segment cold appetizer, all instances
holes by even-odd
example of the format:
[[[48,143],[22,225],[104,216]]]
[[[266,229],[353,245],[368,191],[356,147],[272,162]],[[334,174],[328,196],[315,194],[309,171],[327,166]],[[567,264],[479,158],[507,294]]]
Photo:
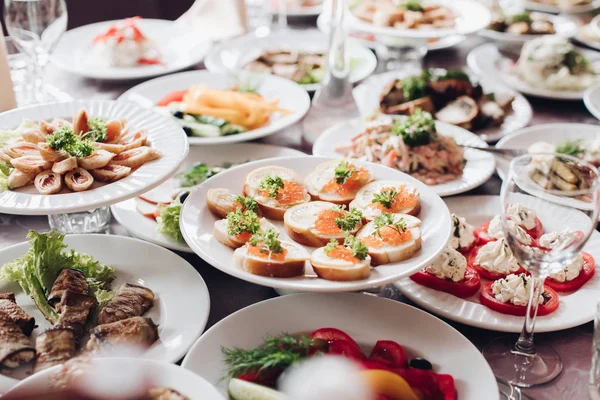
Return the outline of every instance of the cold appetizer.
[[[525,10],[518,13],[507,15],[501,10],[499,10],[494,17],[487,29],[499,32],[507,33],[513,35],[551,35],[556,33],[555,27],[547,14],[531,12]]]
[[[126,68],[150,65],[164,64],[161,58],[161,52],[157,45],[142,32],[138,26],[141,17],[134,17],[132,18],[127,18],[112,25],[104,32],[98,35],[93,39],[92,46],[92,54],[94,61],[101,65],[109,67],[117,67]]]
[[[359,19],[377,26],[386,27],[390,27],[398,29],[418,29],[425,30],[449,28],[453,28],[456,24],[456,15],[451,9],[443,5],[417,0],[395,1],[397,0],[359,0],[351,9],[352,14]]]
[[[325,56],[323,52],[315,52],[292,50],[284,50],[274,49],[265,51],[258,57],[244,66],[244,69],[252,72],[273,74],[293,81],[297,83],[306,85],[319,83],[323,79],[324,73]]]
[[[519,59],[509,73],[529,85],[533,87],[555,91],[582,91],[599,81],[598,67],[592,62],[577,48],[566,39],[555,35],[549,35],[537,38],[524,44]]]
[[[268,399],[281,399],[286,398],[278,389],[279,378],[284,372],[297,363],[313,357],[332,355],[344,357],[353,362],[360,368],[358,379],[363,379],[378,399],[391,399],[456,400],[457,394],[452,376],[434,372],[431,361],[420,358],[409,358],[403,346],[392,340],[378,340],[369,353],[363,351],[364,346],[360,346],[347,333],[335,328],[321,328],[308,334],[268,336],[262,345],[253,349],[231,348],[223,348],[224,362],[227,366],[228,391],[232,400]]]
[[[148,287],[125,283],[114,293],[110,285],[115,277],[115,269],[99,262],[90,256],[73,250],[65,251],[64,236],[53,231],[45,234],[30,231],[28,235],[31,247],[26,254],[3,266],[0,272],[0,278],[18,283],[24,292],[32,298],[39,311],[54,326],[38,335],[33,346],[28,337],[35,326],[35,321],[16,304],[14,293],[0,294],[0,313],[1,319],[0,336],[4,336],[3,343],[7,344],[0,353],[0,363],[9,371],[34,361],[32,366],[34,373],[65,362],[77,355],[81,351],[94,352],[116,345],[125,344],[148,348],[158,339],[158,327],[152,320],[142,316],[154,303],[155,294]],[[89,333],[87,344],[82,344]]]
[[[428,185],[436,185],[459,179],[462,175],[466,162],[463,148],[457,144],[453,138],[438,133],[434,120],[431,114],[418,108],[409,117],[399,118],[381,117],[366,124],[365,130],[354,137],[351,144],[336,148],[337,152],[349,158],[378,163],[407,173]]]
[[[395,80],[389,83],[381,95],[380,102],[380,111],[385,114],[400,115],[412,115],[418,108],[433,114],[437,120],[459,126],[474,131],[481,129],[502,125],[507,115],[511,112],[511,108],[514,97],[511,93],[498,91],[485,93],[482,87],[461,70],[430,69],[423,70],[421,74]]]
[[[502,224],[501,217],[497,215],[476,229],[463,218],[453,215],[455,231],[449,246],[437,260],[410,278],[418,284],[462,298],[472,298],[479,293],[479,303],[493,310],[508,315],[525,316],[531,285],[531,277],[519,264],[507,243]],[[544,229],[535,211],[520,204],[510,204],[506,213],[508,228],[512,237],[538,251],[548,252],[566,246],[574,241],[582,233],[569,231],[544,233]],[[546,278],[540,300],[538,314],[542,316],[553,313],[559,306],[559,293],[571,293],[582,288],[595,274],[595,260],[589,253],[581,252],[572,259],[565,268]]]
[[[166,95],[157,104],[158,110],[170,116],[181,125],[188,136],[201,137],[216,137],[237,134],[260,128],[268,124],[273,114],[290,114],[291,111],[278,107],[278,100],[267,100],[253,89],[239,87],[227,90],[209,88],[202,85],[195,85],[186,90],[177,90]]]
[[[567,140],[554,144],[547,142],[537,142],[533,144],[528,148],[528,152],[532,154],[537,153],[557,153],[564,154],[583,159],[596,167],[600,166],[600,136],[599,138],[587,140],[583,139]]]
[[[420,221],[417,217],[421,207],[418,190],[403,182],[395,181],[373,181],[372,173],[359,162],[336,160],[321,164],[304,179],[292,170],[278,166],[260,167],[247,175],[241,194],[231,193],[228,189],[210,188],[206,195],[208,209],[219,218],[214,224],[213,237],[223,245],[236,249],[233,254],[234,264],[251,274],[282,278],[297,277],[306,275],[306,261],[310,261],[314,274],[323,279],[341,281],[361,280],[369,277],[372,266],[401,262],[412,257],[421,247]],[[279,230],[270,221],[283,221],[283,228],[291,240],[281,239]],[[302,246],[315,247],[311,254]]]
[[[150,146],[145,130],[130,130],[125,120],[106,120],[96,117],[90,117],[85,110],[81,110],[71,122],[61,119],[55,119],[51,121],[25,122],[19,128],[19,137],[10,141],[0,151],[0,171],[7,176],[7,188],[13,190],[33,183],[38,192],[45,195],[57,194],[66,191],[78,192],[92,189],[95,181],[105,183],[111,183],[126,177],[144,164],[160,158],[160,152]]]

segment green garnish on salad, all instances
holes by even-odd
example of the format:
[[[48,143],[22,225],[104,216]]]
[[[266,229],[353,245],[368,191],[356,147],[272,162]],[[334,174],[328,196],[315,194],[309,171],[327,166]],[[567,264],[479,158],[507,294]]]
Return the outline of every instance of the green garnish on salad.
[[[400,217],[396,220],[393,213],[386,213],[385,214],[375,217],[374,222],[375,230],[373,233],[374,236],[382,237],[380,230],[384,227],[388,227],[392,229],[398,233],[398,234],[402,234],[406,229],[406,223],[402,217]]]
[[[341,216],[334,219],[334,224],[340,229],[344,231],[351,231],[355,229],[356,225],[362,221],[363,214],[360,210],[355,208],[351,208],[349,212],[340,207],[336,206],[331,209],[331,211],[340,212]]]
[[[392,127],[392,133],[399,136],[402,136],[404,143],[410,147],[415,147],[429,144],[437,135],[434,119],[430,113],[417,108],[412,115],[395,121]]]
[[[247,233],[256,234],[260,229],[260,221],[258,215],[253,211],[248,210],[242,211],[239,207],[235,212],[230,212],[227,216],[227,228],[229,236],[235,236],[239,235],[243,233]]]
[[[177,241],[184,241],[183,236],[180,230],[179,223],[182,204],[178,198],[167,205],[161,206],[158,207],[159,215],[156,220],[158,224],[157,231],[170,237]]]
[[[0,191],[4,190],[8,190],[8,177],[13,169],[12,165],[4,161],[0,161]]]
[[[556,146],[556,153],[564,154],[576,157],[580,157],[585,154],[585,150],[582,146],[583,142],[582,138],[577,140],[563,142]]]
[[[251,246],[256,246],[261,245],[260,251],[263,253],[283,253],[283,248],[279,239],[279,234],[274,228],[270,228],[264,231],[259,231],[250,238],[249,242]]]
[[[260,183],[259,187],[267,192],[269,198],[273,198],[277,197],[279,190],[284,187],[284,183],[282,178],[278,176],[266,176]]]
[[[83,140],[73,132],[72,127],[64,126],[55,131],[54,133],[50,134],[46,137],[46,141],[53,150],[62,150],[77,158],[81,158],[86,157],[94,153],[95,148],[90,140],[85,139]]]
[[[355,167],[351,166],[349,162],[343,159],[334,169],[335,178],[337,184],[342,185],[346,183],[347,179],[349,179],[357,170]]]
[[[35,231],[29,231],[28,235],[30,247],[27,253],[11,262],[5,264],[0,271],[0,279],[6,279],[18,283],[26,294],[32,297],[38,308],[50,322],[54,324],[58,321],[58,315],[53,306],[48,303],[47,299],[54,283],[61,270],[66,269],[77,269],[85,275],[88,285],[89,294],[94,295],[101,307],[106,304],[112,299],[114,294],[108,287],[115,277],[115,268],[100,263],[92,257],[74,250],[66,251],[67,246],[64,242],[64,235],[53,230],[47,233],[39,233]]]
[[[400,194],[397,190],[393,189],[385,189],[380,192],[373,195],[372,203],[374,204],[378,203],[382,205],[387,209],[391,209],[393,203],[396,197]]]
[[[107,134],[107,123],[105,120],[98,118],[89,118],[87,123],[90,130],[82,135],[86,139],[90,140],[94,142],[102,142],[106,140]]]
[[[198,185],[206,180],[211,177],[215,175],[224,169],[220,167],[211,167],[204,163],[200,162],[192,167],[191,169],[184,173],[181,173],[177,175],[179,182],[180,187],[190,187]]]

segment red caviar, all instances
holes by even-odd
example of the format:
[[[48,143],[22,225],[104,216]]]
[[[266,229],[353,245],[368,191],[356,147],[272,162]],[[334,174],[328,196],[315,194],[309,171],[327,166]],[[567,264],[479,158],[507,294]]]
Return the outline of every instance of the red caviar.
[[[275,253],[267,251],[260,251],[264,249],[263,248],[261,242],[257,246],[253,246],[248,244],[248,252],[250,255],[262,258],[268,258],[272,260],[279,261],[283,261],[287,255],[287,251],[284,247],[283,252],[279,253]]]
[[[386,191],[395,191],[398,193],[393,200],[390,208],[386,208],[383,204],[379,203],[380,202],[370,204],[370,207],[378,208],[380,210],[384,212],[394,212],[392,213],[400,212],[406,209],[410,209],[414,208],[417,204],[417,200],[416,196],[412,193],[408,192],[404,187],[395,188],[391,187],[385,187],[380,190],[379,193]]]
[[[363,168],[359,168],[353,172],[351,176],[347,178],[345,182],[342,184],[337,183],[336,178],[331,179],[322,189],[323,192],[328,193],[336,193],[341,196],[356,192],[369,181],[369,172]],[[349,169],[355,168],[352,164],[348,164]]]
[[[354,264],[361,261],[355,257],[350,249],[342,245],[338,245],[327,253],[326,253],[328,257],[332,258],[346,261],[350,262]]]
[[[317,219],[315,223],[315,229],[320,233],[329,235],[340,234],[343,232],[335,223],[335,219],[340,217],[343,215],[339,212],[330,210],[323,210],[318,214]]]
[[[413,238],[410,230],[408,229],[399,232],[396,228],[390,226],[386,226],[379,229],[379,235],[370,235],[366,237],[360,239],[363,243],[370,247],[377,248],[382,248],[386,244],[392,246],[397,246],[410,240]]]

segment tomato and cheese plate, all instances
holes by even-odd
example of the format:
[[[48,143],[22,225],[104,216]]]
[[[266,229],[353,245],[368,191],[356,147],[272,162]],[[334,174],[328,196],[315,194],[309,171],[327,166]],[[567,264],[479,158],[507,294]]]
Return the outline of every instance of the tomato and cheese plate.
[[[514,232],[519,231],[516,235],[525,244],[529,245],[528,240],[525,235],[530,236],[533,240],[538,239],[543,234],[544,230],[543,226],[536,214],[535,211],[521,204],[516,203],[508,206],[506,212],[506,218],[514,224],[508,223],[509,229]],[[497,240],[504,236],[500,214],[496,216],[489,221],[481,225],[476,231],[479,244],[484,244],[490,241]]]
[[[474,248],[469,255],[468,260],[469,266],[476,270],[482,277],[492,280],[503,278],[510,274],[525,272],[513,254],[505,238],[489,242],[482,246]]]

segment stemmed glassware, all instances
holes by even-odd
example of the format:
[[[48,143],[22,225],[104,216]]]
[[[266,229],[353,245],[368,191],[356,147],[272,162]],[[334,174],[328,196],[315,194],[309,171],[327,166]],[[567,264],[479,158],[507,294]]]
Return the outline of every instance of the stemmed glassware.
[[[15,41],[34,61],[35,71],[35,86],[36,100],[43,103],[51,100],[44,82],[44,69],[48,62],[51,51],[67,28],[67,13],[65,0],[4,0],[5,10],[5,23],[9,34]]]
[[[528,387],[545,383],[555,378],[562,370],[561,358],[552,347],[538,343],[534,345],[534,331],[536,318],[540,305],[547,306],[552,299],[544,286],[544,281],[548,276],[564,270],[575,261],[596,227],[600,202],[599,172],[596,168],[583,160],[560,154],[534,154],[517,157],[510,163],[510,171],[502,186],[501,194],[503,230],[509,247],[520,264],[530,275],[529,281],[524,287],[530,291],[523,329],[516,343],[506,338],[500,338],[484,348],[483,353],[498,379],[518,387]],[[514,215],[517,203],[535,211],[546,232],[559,232],[557,236],[530,241],[507,215],[508,209]]]

